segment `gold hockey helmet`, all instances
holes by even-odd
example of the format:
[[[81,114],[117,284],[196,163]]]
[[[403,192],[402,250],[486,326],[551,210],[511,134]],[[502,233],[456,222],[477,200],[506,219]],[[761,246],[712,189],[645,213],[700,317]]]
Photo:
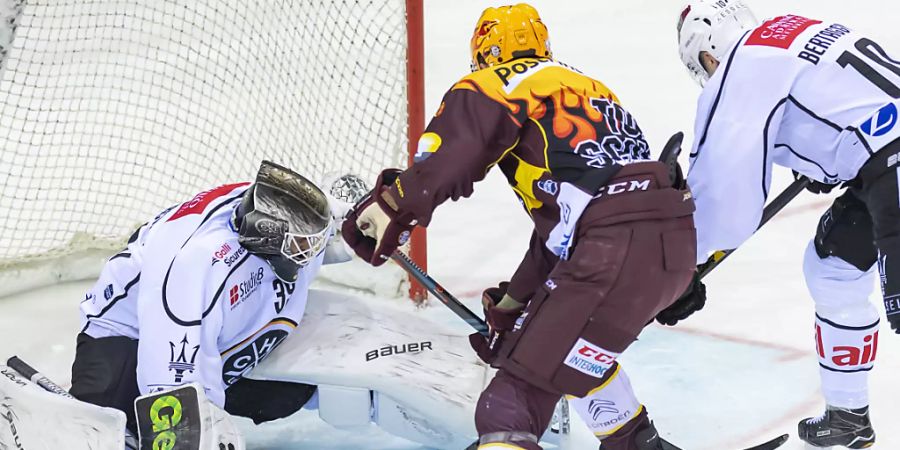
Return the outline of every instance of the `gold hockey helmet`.
[[[525,3],[485,9],[476,25],[471,41],[472,63],[472,70],[475,71],[523,57],[552,57],[549,41],[548,31],[535,8]]]

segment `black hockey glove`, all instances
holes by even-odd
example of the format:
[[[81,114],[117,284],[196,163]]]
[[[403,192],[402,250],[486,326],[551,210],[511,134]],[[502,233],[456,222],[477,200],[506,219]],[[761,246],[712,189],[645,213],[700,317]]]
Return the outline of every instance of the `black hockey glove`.
[[[900,313],[896,313],[894,314],[886,315],[891,328],[895,333],[900,334]]]
[[[792,171],[794,176],[795,180],[805,179],[809,179],[810,183],[806,186],[806,190],[814,194],[827,194],[831,192],[838,184],[829,184],[813,180],[805,176],[800,174],[796,171]]]
[[[684,320],[695,312],[700,310],[705,306],[706,300],[706,288],[699,277],[699,272],[695,272],[693,279],[691,283],[684,294],[671,305],[656,315],[656,320],[663,325],[672,326],[676,325],[679,321]]]

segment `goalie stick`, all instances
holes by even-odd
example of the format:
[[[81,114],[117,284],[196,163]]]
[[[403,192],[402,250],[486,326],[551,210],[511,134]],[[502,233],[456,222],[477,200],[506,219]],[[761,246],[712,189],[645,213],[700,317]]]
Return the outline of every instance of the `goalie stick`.
[[[52,381],[47,377],[16,356],[12,356],[7,360],[6,365],[13,369],[21,375],[49,392],[69,398],[74,400],[74,397],[63,388]]]

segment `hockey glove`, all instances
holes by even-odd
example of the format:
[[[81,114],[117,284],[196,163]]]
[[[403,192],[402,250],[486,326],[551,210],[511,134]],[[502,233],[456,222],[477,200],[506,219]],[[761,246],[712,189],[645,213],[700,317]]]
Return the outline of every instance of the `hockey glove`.
[[[886,315],[891,328],[895,333],[900,334],[900,313],[894,313],[896,314]]]
[[[386,169],[379,176],[374,189],[360,200],[348,214],[342,225],[342,237],[358,256],[374,266],[379,266],[389,259],[391,254],[399,247],[407,242],[416,221],[407,217],[401,218],[386,196],[388,189],[401,172],[397,169]]]
[[[483,293],[482,300],[485,317],[489,327],[489,335],[486,337],[479,333],[474,333],[469,336],[470,343],[472,347],[483,361],[490,364],[496,359],[505,333],[512,331],[525,305],[514,300],[506,294],[509,284],[508,282],[501,282],[499,286],[486,289]]]
[[[680,321],[685,319],[697,311],[701,310],[704,306],[706,302],[706,289],[699,277],[698,272],[695,272],[693,279],[685,293],[671,305],[657,314],[656,319],[661,325],[674,326]]]
[[[831,192],[838,184],[829,184],[809,179],[810,181],[806,188],[810,192],[814,194],[827,194]],[[794,176],[795,180],[799,180],[807,177],[798,173],[797,171],[792,171]]]

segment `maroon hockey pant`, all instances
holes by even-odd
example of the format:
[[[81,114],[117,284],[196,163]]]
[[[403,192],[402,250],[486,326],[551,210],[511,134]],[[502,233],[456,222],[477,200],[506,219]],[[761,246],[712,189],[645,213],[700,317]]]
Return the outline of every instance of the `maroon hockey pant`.
[[[525,308],[523,324],[505,338],[495,364],[500,370],[481,396],[476,411],[476,426],[480,435],[510,433],[509,443],[528,449],[539,449],[536,443],[523,442],[519,437],[530,434],[539,438],[548,425],[556,402],[563,393],[581,397],[601,384],[611,372],[616,356],[624,351],[657,313],[675,301],[686,289],[695,270],[696,238],[692,217],[693,206],[688,196],[672,195],[674,190],[663,184],[662,189],[623,195],[620,200],[592,203],[579,223],[574,249],[569,260],[561,260],[550,273],[547,281]],[[603,441],[603,450],[636,450],[632,435],[649,423],[644,414]],[[685,198],[683,208],[676,203]]]

